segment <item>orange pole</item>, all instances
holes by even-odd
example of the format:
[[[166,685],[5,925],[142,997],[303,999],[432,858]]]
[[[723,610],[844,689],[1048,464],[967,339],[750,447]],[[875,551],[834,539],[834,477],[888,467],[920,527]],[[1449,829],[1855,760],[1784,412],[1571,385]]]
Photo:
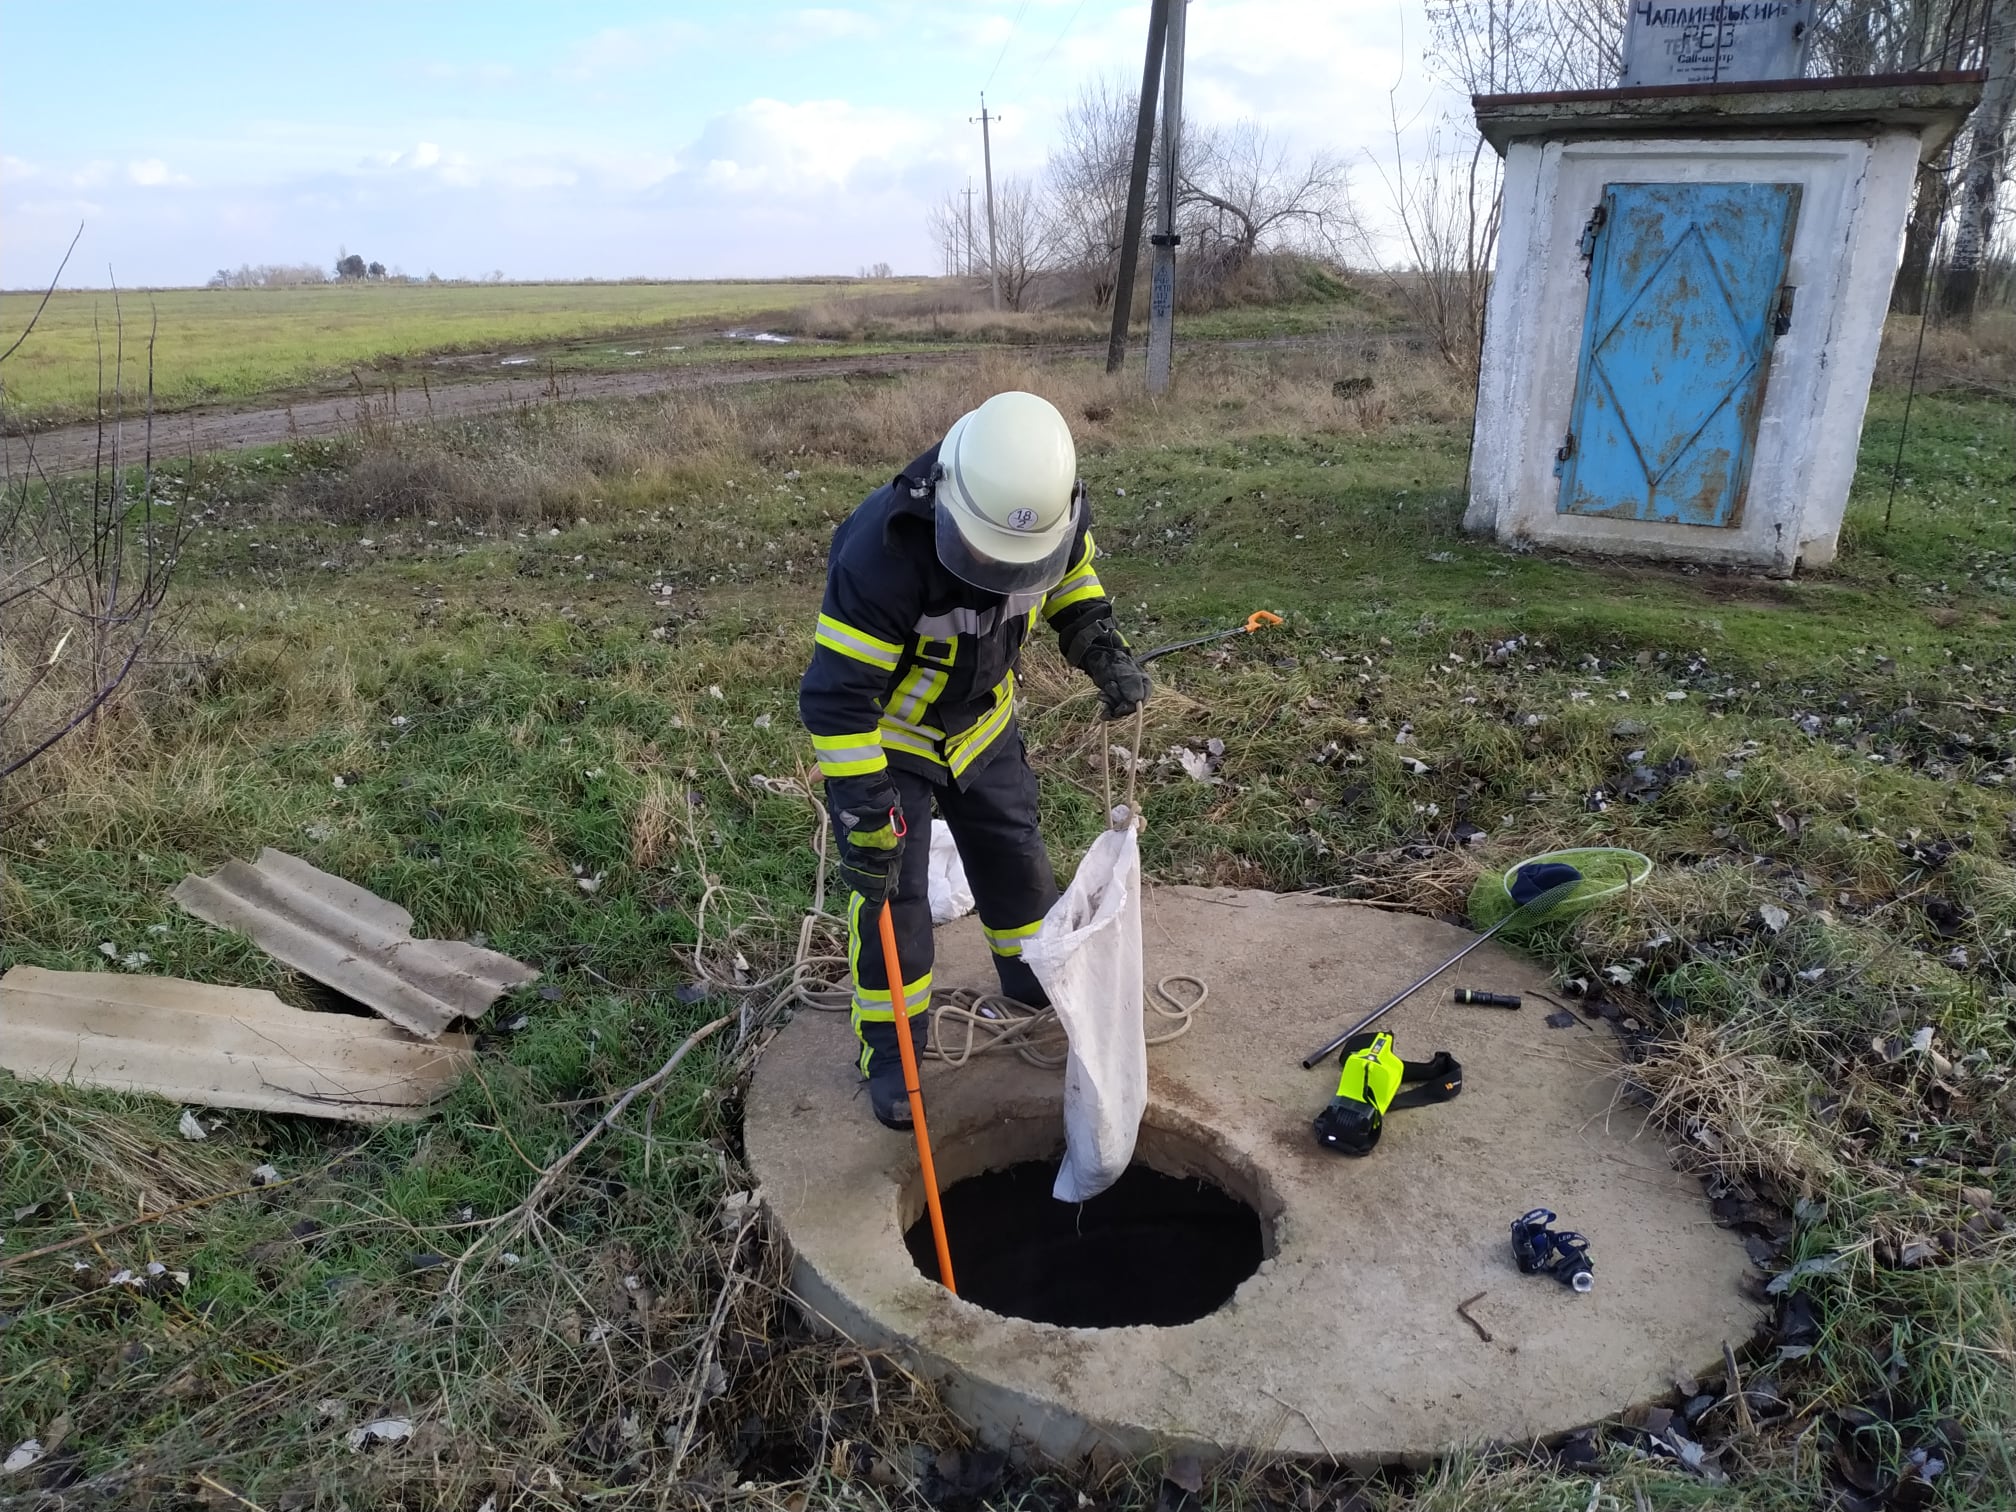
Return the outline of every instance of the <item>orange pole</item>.
[[[957,1296],[938,1186],[927,1129],[916,1054],[911,1029],[890,904],[885,899],[880,914],[879,929],[891,994],[899,1053],[912,1116],[927,1207],[935,1245],[941,1282],[949,1293]]]

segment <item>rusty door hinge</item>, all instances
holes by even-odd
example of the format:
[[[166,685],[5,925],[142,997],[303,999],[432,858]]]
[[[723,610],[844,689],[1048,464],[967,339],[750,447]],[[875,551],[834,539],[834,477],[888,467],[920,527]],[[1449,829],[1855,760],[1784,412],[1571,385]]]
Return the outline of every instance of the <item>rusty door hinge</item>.
[[[1575,455],[1576,445],[1574,433],[1570,430],[1565,434],[1563,443],[1555,453],[1554,475],[1558,477],[1562,476],[1567,462]]]
[[[1780,287],[1771,318],[1771,325],[1774,336],[1782,336],[1788,333],[1792,323],[1796,293],[1796,286],[1785,284]]]
[[[1598,237],[1608,219],[1608,198],[1595,206],[1581,234],[1579,242],[1579,252],[1586,264],[1592,264]]]

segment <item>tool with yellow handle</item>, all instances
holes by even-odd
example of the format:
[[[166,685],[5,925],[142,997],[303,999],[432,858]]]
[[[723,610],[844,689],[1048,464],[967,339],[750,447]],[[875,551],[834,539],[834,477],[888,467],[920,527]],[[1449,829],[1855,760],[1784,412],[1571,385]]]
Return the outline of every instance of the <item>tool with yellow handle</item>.
[[[1282,616],[1264,610],[1253,612],[1241,625],[1199,637],[1170,644],[1149,651],[1135,658],[1137,665],[1142,665],[1173,652],[1211,643],[1236,636],[1254,633],[1266,626],[1277,626],[1284,623]]]

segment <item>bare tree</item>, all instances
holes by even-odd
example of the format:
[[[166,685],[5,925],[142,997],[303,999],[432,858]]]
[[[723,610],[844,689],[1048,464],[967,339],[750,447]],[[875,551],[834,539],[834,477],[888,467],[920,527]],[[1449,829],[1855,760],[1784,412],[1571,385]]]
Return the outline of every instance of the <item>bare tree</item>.
[[[1236,273],[1257,253],[1276,249],[1331,253],[1356,225],[1349,200],[1347,171],[1340,159],[1322,151],[1300,158],[1255,122],[1243,121],[1227,129],[1192,131],[1179,192],[1193,270],[1213,269],[1221,279]]]
[[[1137,93],[1101,80],[1083,88],[1060,122],[1058,143],[1045,166],[1044,187],[1047,193],[1046,230],[1052,257],[1058,268],[1087,277],[1095,309],[1104,309],[1114,294],[1121,246],[1138,105]]]
[[[994,214],[994,238],[1002,299],[1010,310],[1022,310],[1036,276],[1045,269],[1048,251],[1044,209],[1035,185],[1027,178],[1012,175],[996,182]]]
[[[2012,150],[2011,137],[2016,128],[2016,8],[2004,4],[1988,40],[1986,63],[1989,76],[1971,122],[1969,148],[1958,185],[1953,247],[1941,301],[1941,315],[1948,319],[1971,320],[1978,303],[1982,276],[1995,240],[1998,209],[2016,152]]]
[[[154,465],[152,427],[154,332],[146,340],[145,440],[138,462],[126,452],[125,332],[115,288],[109,412],[100,381],[98,461],[88,481],[49,477],[35,461],[32,438],[5,440],[0,481],[0,781],[13,777],[78,732],[97,728],[117,710],[136,670],[148,665],[159,645],[162,615],[177,563],[193,523],[188,513],[160,500]],[[2,365],[31,336],[40,309],[0,359]]]
[[[1621,73],[1621,49],[1626,7],[1615,0],[1427,0],[1430,42],[1426,60],[1431,70],[1469,94],[1514,93],[1613,87]]]

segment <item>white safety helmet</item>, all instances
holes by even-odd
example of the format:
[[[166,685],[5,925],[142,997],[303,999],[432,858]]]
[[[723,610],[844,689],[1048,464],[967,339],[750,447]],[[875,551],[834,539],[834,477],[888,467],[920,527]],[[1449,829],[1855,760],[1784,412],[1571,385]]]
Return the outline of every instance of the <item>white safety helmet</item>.
[[[940,447],[934,510],[938,556],[947,569],[970,584],[1001,595],[1048,590],[1063,578],[1082,517],[1083,492],[1077,481],[1074,443],[1064,418],[1049,401],[1025,391],[1000,392],[954,422]]]

